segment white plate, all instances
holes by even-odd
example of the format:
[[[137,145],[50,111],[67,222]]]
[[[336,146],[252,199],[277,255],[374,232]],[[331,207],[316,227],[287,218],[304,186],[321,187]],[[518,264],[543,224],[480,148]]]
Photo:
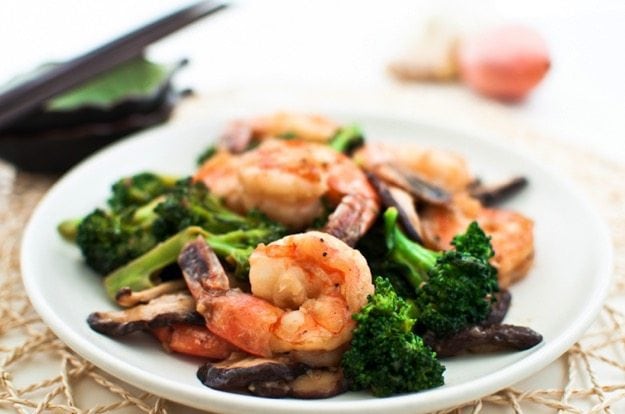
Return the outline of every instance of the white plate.
[[[289,412],[312,413],[416,413],[445,408],[487,395],[512,384],[540,370],[566,351],[594,320],[606,295],[610,279],[611,245],[605,227],[586,201],[565,181],[537,162],[490,141],[452,130],[396,119],[360,114],[334,114],[336,120],[361,123],[369,138],[401,142],[411,140],[427,145],[456,149],[468,157],[474,171],[487,179],[522,174],[529,178],[530,187],[508,205],[535,219],[536,262],[527,278],[512,288],[513,304],[505,322],[529,326],[543,334],[544,342],[532,350],[484,356],[467,356],[446,361],[445,386],[424,392],[381,399],[358,393],[348,393],[331,399],[308,401],[285,399],[267,399],[221,392],[204,387],[196,378],[196,371],[202,360],[165,354],[157,343],[147,336],[139,335],[119,341],[93,332],[84,321],[90,312],[114,308],[107,299],[98,279],[82,263],[78,249],[62,241],[56,232],[56,225],[64,219],[84,215],[106,199],[111,183],[123,175],[149,170],[188,175],[193,171],[196,157],[223,128],[227,119],[222,118],[194,124],[175,124],[152,130],[108,148],[75,168],[52,188],[35,211],[24,235],[21,260],[25,286],[34,306],[43,319],[60,338],[78,353],[112,375],[155,394],[194,407],[223,412],[285,413]]]

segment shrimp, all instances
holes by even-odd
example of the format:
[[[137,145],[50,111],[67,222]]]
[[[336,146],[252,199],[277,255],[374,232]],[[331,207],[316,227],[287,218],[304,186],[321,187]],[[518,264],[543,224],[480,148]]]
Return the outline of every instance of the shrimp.
[[[407,145],[400,147],[392,147],[377,143],[368,143],[354,154],[354,159],[367,170],[374,170],[378,165],[391,164],[420,176],[424,181],[433,184],[453,193],[464,190],[475,180],[469,169],[467,162],[459,155],[451,151],[433,148],[424,148],[412,145]]]
[[[323,116],[285,112],[279,112],[272,115],[258,117],[250,120],[237,120],[230,124],[220,140],[220,145],[231,152],[237,153],[245,151],[254,141],[259,142],[269,138],[283,137],[296,138],[301,140],[322,143],[329,141],[339,129],[339,125]]]
[[[239,161],[238,157],[225,150],[219,150],[214,155],[201,165],[194,178],[196,181],[200,179],[207,184],[212,192],[222,198],[227,205],[232,209],[239,212],[244,212],[243,197],[243,192],[239,183],[237,175]]]
[[[263,357],[270,357],[293,351],[311,352],[335,350],[350,342],[355,324],[352,315],[360,310],[374,290],[370,271],[366,261],[360,253],[332,235],[316,231],[287,236],[268,245],[260,244],[250,257],[250,276],[251,294],[230,287],[227,277],[217,258],[202,238],[190,243],[180,255],[179,262],[189,288],[197,303],[197,311],[205,317],[207,327],[211,332],[250,354]]]
[[[533,221],[519,213],[507,210],[483,207],[478,200],[472,198],[466,194],[462,193],[456,195],[451,205],[447,206],[426,206],[420,215],[422,235],[427,246],[434,249],[443,250],[450,248],[453,237],[466,229],[470,222],[476,220],[487,235],[491,236],[491,241],[495,254],[491,262],[498,270],[499,283],[501,287],[506,287],[519,280],[525,276],[532,264],[534,253]]]
[[[190,355],[204,357],[216,360],[222,360],[228,358],[236,349],[226,341],[208,331],[206,327],[202,326],[179,323],[163,327],[153,328],[152,332],[156,338],[160,341],[165,349],[170,352],[175,352]]]
[[[256,148],[240,155],[228,155],[218,154],[221,158],[208,160],[195,175],[195,180],[201,180],[217,195],[226,198],[227,205],[232,208],[241,208],[245,211],[256,209],[293,230],[302,230],[323,214],[325,208],[324,199],[338,207],[329,218],[325,230],[352,245],[365,233],[375,220],[380,208],[377,194],[360,168],[346,156],[324,145],[300,140],[284,140],[268,139]]]

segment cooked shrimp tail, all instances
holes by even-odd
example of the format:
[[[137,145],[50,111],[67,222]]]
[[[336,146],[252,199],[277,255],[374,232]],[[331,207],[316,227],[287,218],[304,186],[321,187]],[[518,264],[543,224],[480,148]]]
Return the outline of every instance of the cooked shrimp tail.
[[[354,246],[356,243],[368,229],[370,225],[375,219],[379,211],[379,206],[376,201],[362,196],[358,194],[350,194],[345,196],[335,210],[329,217],[323,231],[328,233],[338,238],[350,246]]]
[[[332,206],[338,206],[338,211],[330,217],[330,223],[327,230],[351,245],[368,230],[375,220],[379,211],[378,197],[364,173],[354,161],[326,145],[297,139],[286,140],[266,139],[255,148],[240,155],[235,155],[225,152],[219,153],[205,163],[195,176],[195,180],[201,180],[217,196],[224,197],[227,204],[238,211],[260,210],[271,219],[279,222],[292,230],[299,231],[308,227],[324,213],[324,200]]]
[[[370,270],[363,256],[340,240],[326,233],[313,231],[305,233],[290,235],[268,245],[260,244],[250,258],[250,276],[251,294],[235,289],[228,288],[227,278],[214,253],[202,238],[187,244],[180,256],[179,263],[197,305],[196,310],[204,317],[207,327],[211,332],[252,355],[268,357],[291,351],[332,351],[349,342],[355,323],[351,316],[366,303],[368,295],[373,293]]]
[[[184,248],[179,257],[179,263],[188,286],[197,303],[197,311],[204,316],[208,330],[243,350],[255,355],[268,357],[272,355],[270,346],[271,336],[269,332],[270,326],[275,323],[282,311],[263,300],[235,289],[229,290],[229,282],[226,274],[216,255],[203,238],[198,238]]]

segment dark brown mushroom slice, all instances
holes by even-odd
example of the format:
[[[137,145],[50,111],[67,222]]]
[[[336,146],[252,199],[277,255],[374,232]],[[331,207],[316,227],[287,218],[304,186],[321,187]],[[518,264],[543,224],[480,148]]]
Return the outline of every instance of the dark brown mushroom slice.
[[[305,372],[304,364],[295,363],[286,358],[277,358],[273,359],[237,354],[228,359],[218,362],[208,362],[199,368],[197,375],[201,382],[208,387],[224,391],[243,392],[252,392],[257,389],[263,393],[269,394],[269,390],[273,389],[276,395],[263,395],[281,397],[286,395],[281,391],[283,387],[277,387],[271,383],[289,382]]]
[[[344,377],[341,369],[314,369],[308,370],[303,374],[299,376],[289,384],[291,388],[290,395],[297,398],[310,399],[328,398],[342,393],[347,391],[347,383]]]
[[[235,154],[244,152],[250,148],[254,141],[254,134],[252,126],[250,122],[246,120],[237,120],[230,123],[219,139],[219,146]]]
[[[441,357],[448,357],[466,353],[490,353],[509,350],[525,350],[534,347],[542,341],[542,335],[527,327],[505,324],[494,324],[496,325],[483,326],[479,325],[470,327],[455,334],[442,338],[438,338],[430,332],[426,333],[423,337],[426,344]]]
[[[137,306],[119,311],[112,311],[94,312],[88,316],[87,322],[92,329],[103,334],[116,337],[126,335],[138,331],[146,331],[156,328],[170,325],[176,323],[185,323],[199,325],[204,325],[204,318],[195,311],[196,306],[193,298],[186,292],[163,295],[152,300],[146,304]]]
[[[281,398],[288,397],[291,392],[291,387],[289,382],[282,380],[278,380],[276,381],[253,382],[248,385],[247,389],[251,394],[262,397],[271,398]]]
[[[407,192],[398,187],[393,186],[386,183],[373,174],[369,173],[368,177],[371,183],[379,195],[382,203],[384,207],[395,207],[398,212],[400,222],[410,238],[422,244],[421,229],[421,223],[412,196]]]
[[[526,177],[518,176],[496,183],[486,185],[478,181],[469,188],[469,194],[480,201],[484,206],[492,206],[502,202],[517,194],[528,185],[529,181]]]
[[[425,180],[416,174],[399,168],[387,163],[384,164],[377,164],[370,169],[370,172],[380,179],[388,183],[398,187],[409,193],[417,199],[429,204],[438,205],[446,205],[450,203],[452,199],[451,193],[436,185]]]
[[[249,393],[259,396],[273,398],[291,397],[312,399],[317,398],[327,398],[346,391],[347,386],[341,370],[337,368],[319,369],[314,369],[285,357],[269,359],[239,354],[234,354],[231,358],[218,362],[208,362],[199,369],[197,375],[201,382],[208,387],[224,391],[243,393]]]
[[[182,290],[186,288],[186,284],[184,280],[173,280],[171,281],[163,282],[154,287],[140,291],[133,291],[129,288],[123,288],[119,290],[115,297],[116,301],[120,306],[127,307],[131,307],[140,304],[147,303],[156,298],[163,295],[173,293]]]
[[[480,325],[486,326],[490,325],[499,324],[503,321],[509,309],[511,302],[511,295],[509,291],[505,289],[501,289],[500,291],[495,293],[495,301],[493,304],[490,312],[486,319]]]

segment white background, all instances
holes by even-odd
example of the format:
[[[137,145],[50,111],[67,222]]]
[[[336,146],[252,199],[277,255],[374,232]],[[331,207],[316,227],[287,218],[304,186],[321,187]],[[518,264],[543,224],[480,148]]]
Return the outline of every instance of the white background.
[[[150,55],[167,61],[189,56],[193,64],[177,77],[182,84],[192,86],[203,95],[230,89],[242,90],[263,84],[317,88],[335,88],[365,91],[384,90],[395,86],[385,72],[385,67],[421,30],[423,22],[432,15],[445,15],[470,26],[477,22],[511,21],[527,23],[540,32],[548,41],[553,61],[552,69],[539,89],[524,103],[505,108],[514,117],[545,132],[618,161],[625,162],[625,2],[615,1],[350,1],[264,1],[235,2],[229,10],[185,29],[150,48]],[[91,1],[67,0],[43,1],[2,1],[0,8],[0,82],[45,61],[66,59],[104,42],[149,20],[190,2],[177,0]],[[445,91],[450,86],[428,86],[428,94],[434,87]],[[450,97],[463,99],[464,91]]]

